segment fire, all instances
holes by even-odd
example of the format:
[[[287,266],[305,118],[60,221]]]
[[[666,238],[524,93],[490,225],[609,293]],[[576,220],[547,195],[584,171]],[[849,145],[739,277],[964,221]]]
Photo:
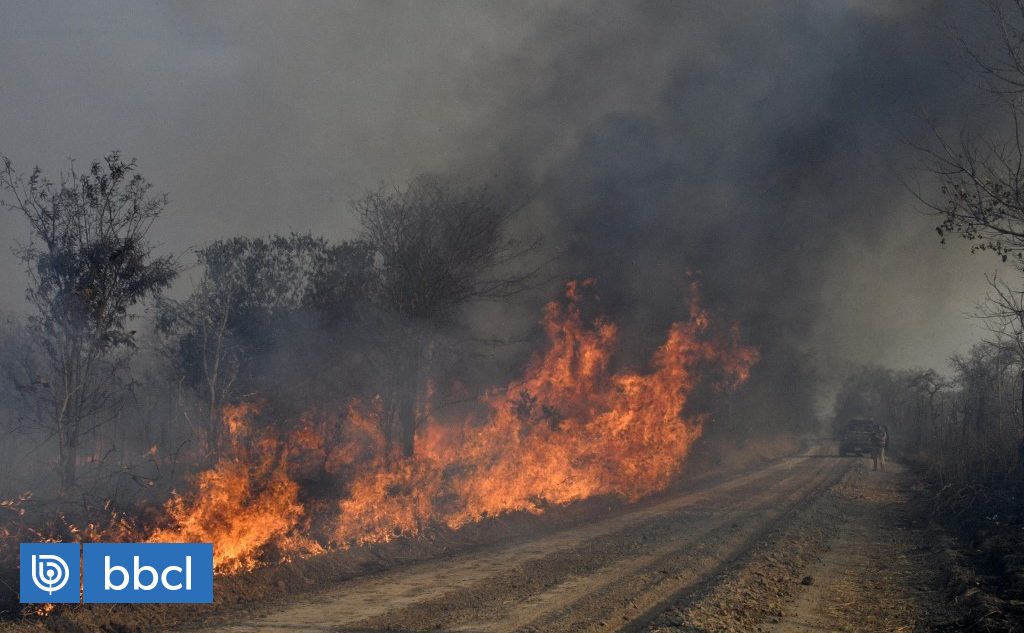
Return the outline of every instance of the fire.
[[[387,466],[379,458],[352,483],[349,496],[340,502],[338,526],[333,537],[341,544],[386,541],[400,535],[416,535],[432,523],[457,528],[468,523],[514,511],[539,513],[551,505],[561,505],[596,495],[613,494],[633,500],[662,489],[680,472],[692,443],[700,436],[706,416],[683,414],[690,397],[708,367],[717,369],[719,388],[732,387],[745,379],[758,354],[738,343],[735,331],[723,341],[711,336],[709,317],[693,299],[689,321],[674,324],[653,357],[649,373],[610,372],[618,329],[605,319],[587,323],[580,312],[581,287],[593,282],[569,283],[565,303],[553,302],[546,307],[544,325],[548,340],[547,350],[533,359],[524,377],[483,397],[489,414],[484,419],[470,418],[455,426],[430,416],[418,435],[416,456]]]
[[[316,542],[300,535],[305,511],[299,500],[299,485],[288,476],[286,457],[281,454],[279,443],[269,436],[254,439],[249,422],[259,411],[253,402],[226,408],[223,418],[230,442],[229,455],[220,459],[212,468],[197,475],[194,482],[195,491],[186,496],[175,494],[163,505],[168,525],[154,531],[148,538],[148,542],[212,542],[214,546],[214,563],[217,570],[231,572],[254,567],[269,548],[284,555],[316,553],[322,549]]]
[[[686,411],[698,387],[726,390],[745,380],[758,354],[739,343],[736,331],[714,332],[707,314],[693,299],[688,320],[673,324],[645,371],[612,371],[618,328],[606,319],[586,320],[580,304],[591,281],[569,283],[564,301],[552,301],[545,309],[546,350],[532,359],[523,377],[480,398],[480,412],[458,420],[439,419],[431,406],[432,386],[417,406],[423,422],[417,432],[414,457],[388,459],[381,422],[384,405],[379,398],[367,403],[352,402],[340,427],[308,413],[285,440],[252,430],[258,407],[250,402],[226,409],[223,422],[231,444],[214,467],[195,476],[193,491],[166,501],[162,526],[149,534],[148,541],[213,542],[216,568],[224,573],[251,568],[272,554],[279,559],[319,552],[327,544],[344,547],[416,535],[435,525],[452,528],[515,511],[534,513],[597,495],[617,495],[631,501],[663,489],[681,471],[692,443],[700,436],[707,416]],[[318,540],[308,536],[312,502],[304,501],[298,482],[313,469],[320,469],[345,486],[334,526]]]

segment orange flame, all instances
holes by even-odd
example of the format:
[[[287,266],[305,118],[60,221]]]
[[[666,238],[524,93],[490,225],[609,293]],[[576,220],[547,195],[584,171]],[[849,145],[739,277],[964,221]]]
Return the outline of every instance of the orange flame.
[[[305,512],[298,498],[299,486],[287,474],[287,462],[271,437],[262,437],[250,448],[252,437],[250,426],[252,417],[258,413],[258,407],[252,402],[226,408],[223,418],[230,442],[230,456],[222,458],[212,468],[197,475],[194,482],[195,490],[186,497],[175,493],[164,506],[169,525],[153,532],[147,540],[151,542],[212,542],[214,546],[214,563],[217,570],[231,572],[254,567],[271,547],[283,555],[315,553],[323,549],[315,542],[298,534]]]
[[[682,416],[690,396],[701,380],[700,372],[713,364],[717,369],[719,387],[732,387],[745,379],[758,354],[737,342],[735,332],[725,342],[711,338],[708,315],[693,301],[688,322],[673,324],[663,345],[655,351],[650,373],[612,373],[609,368],[617,336],[616,326],[602,319],[587,324],[580,312],[581,284],[569,283],[564,304],[553,302],[546,307],[544,323],[549,349],[532,361],[523,379],[484,396],[490,414],[483,420],[471,418],[454,427],[431,417],[417,435],[417,455],[386,467],[379,458],[352,483],[349,496],[339,503],[340,515],[334,538],[341,544],[386,541],[400,535],[415,535],[432,523],[452,527],[513,511],[542,512],[548,505],[559,505],[601,494],[615,494],[633,500],[664,488],[682,467],[692,443],[701,435],[705,415]]]
[[[151,542],[213,542],[216,568],[223,573],[251,568],[272,554],[278,559],[320,552],[323,546],[308,536],[310,508],[303,503],[296,477],[306,477],[311,467],[350,480],[329,539],[342,547],[419,534],[432,525],[460,528],[468,523],[514,511],[536,512],[596,495],[613,494],[632,500],[663,489],[681,470],[693,442],[700,436],[707,415],[686,412],[697,387],[710,383],[719,390],[731,388],[746,379],[758,353],[740,344],[735,329],[722,337],[711,330],[709,317],[693,300],[688,321],[672,325],[663,344],[654,352],[648,373],[611,370],[618,333],[616,326],[602,318],[588,323],[579,307],[588,281],[568,284],[565,301],[547,304],[543,323],[549,346],[531,361],[522,379],[487,393],[479,401],[484,414],[457,421],[440,421],[432,411],[432,384],[416,408],[424,422],[418,430],[414,457],[388,460],[382,425],[384,405],[379,397],[367,405],[353,401],[342,427],[333,428],[307,413],[284,443],[251,427],[259,408],[250,402],[225,409],[224,422],[230,442],[229,454],[195,477],[192,493],[174,496],[164,505],[165,525],[148,536]]]

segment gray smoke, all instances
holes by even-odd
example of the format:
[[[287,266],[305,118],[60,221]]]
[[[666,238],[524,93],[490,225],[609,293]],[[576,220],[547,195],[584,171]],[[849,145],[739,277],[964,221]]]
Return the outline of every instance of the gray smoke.
[[[741,406],[745,418],[767,425],[811,422],[820,385],[850,362],[938,363],[967,328],[942,313],[954,304],[966,313],[978,295],[957,296],[956,273],[980,286],[980,270],[996,262],[967,260],[962,243],[942,252],[927,219],[916,214],[903,180],[913,180],[920,157],[909,144],[928,141],[924,113],[951,132],[968,112],[984,128],[989,123],[978,92],[971,88],[948,26],[954,24],[971,37],[990,27],[976,5],[929,2],[855,3],[784,2],[648,3],[590,5],[588,12],[568,8],[528,43],[526,59],[495,73],[520,89],[507,92],[494,126],[504,132],[496,164],[510,164],[538,178],[540,215],[567,275],[597,277],[606,309],[626,324],[627,346],[648,350],[680,310],[687,271],[696,271],[708,303],[739,323],[764,354]]]
[[[524,216],[524,232],[542,234],[553,278],[597,277],[603,309],[624,324],[626,359],[641,357],[684,312],[687,271],[699,275],[707,303],[726,318],[738,321],[765,358],[750,388],[750,413],[781,421],[811,416],[811,379],[849,361],[934,365],[976,335],[960,316],[983,293],[981,273],[994,263],[969,256],[961,243],[941,249],[901,183],[918,159],[904,141],[920,139],[922,111],[952,128],[980,99],[968,86],[946,23],[956,23],[969,32],[985,27],[972,3],[915,0],[775,1],[755,2],[421,3],[417,2],[91,5],[80,3],[9,3],[0,28],[0,150],[20,164],[57,168],[65,155],[87,160],[115,147],[140,159],[144,173],[171,196],[173,207],[156,235],[171,252],[230,235],[309,230],[342,240],[354,232],[346,202],[382,180],[400,182],[421,171],[463,172],[476,181],[522,185],[533,196]],[[512,331],[536,319],[538,304],[554,292],[554,283],[512,310],[484,308],[478,321],[498,315],[494,329]],[[6,259],[0,277],[3,306],[18,311],[23,280],[15,262]],[[25,232],[18,218],[2,217],[5,236]]]

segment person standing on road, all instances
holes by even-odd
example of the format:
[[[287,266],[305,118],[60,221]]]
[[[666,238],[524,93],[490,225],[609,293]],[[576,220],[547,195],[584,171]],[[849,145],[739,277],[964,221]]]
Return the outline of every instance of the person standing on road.
[[[873,463],[873,470],[878,470],[885,471],[885,454],[888,444],[888,436],[886,427],[877,423],[872,429],[871,436],[871,448]]]

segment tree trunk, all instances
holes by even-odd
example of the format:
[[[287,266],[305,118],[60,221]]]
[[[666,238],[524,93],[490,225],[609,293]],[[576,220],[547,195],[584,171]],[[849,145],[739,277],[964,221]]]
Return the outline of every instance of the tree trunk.
[[[1022,370],[1020,375],[1021,379],[1020,403],[1021,407],[1020,415],[1021,417],[1021,429],[1020,427],[1022,440],[1024,440],[1024,370]]]
[[[405,389],[399,393],[398,419],[399,443],[402,457],[409,458],[413,456],[415,448],[415,436],[417,424],[416,399],[417,391],[415,386],[416,380],[411,380]]]
[[[417,401],[424,363],[425,336],[419,331],[413,330],[408,332],[404,352],[397,364],[397,389],[395,393],[396,402],[394,410],[396,416],[392,428],[396,434],[390,441],[392,450],[397,449],[401,458],[411,458],[415,451],[415,436],[418,425]]]
[[[1020,396],[1021,412],[1021,437],[1018,448],[1018,479],[1024,486],[1024,369],[1021,372],[1021,391]]]
[[[208,412],[208,449],[215,460],[219,458],[221,421],[219,409],[215,401],[215,397],[211,396]]]
[[[69,439],[62,448],[60,452],[60,459],[59,470],[61,495],[65,496],[71,492],[75,486],[76,482],[77,454],[77,440]]]

